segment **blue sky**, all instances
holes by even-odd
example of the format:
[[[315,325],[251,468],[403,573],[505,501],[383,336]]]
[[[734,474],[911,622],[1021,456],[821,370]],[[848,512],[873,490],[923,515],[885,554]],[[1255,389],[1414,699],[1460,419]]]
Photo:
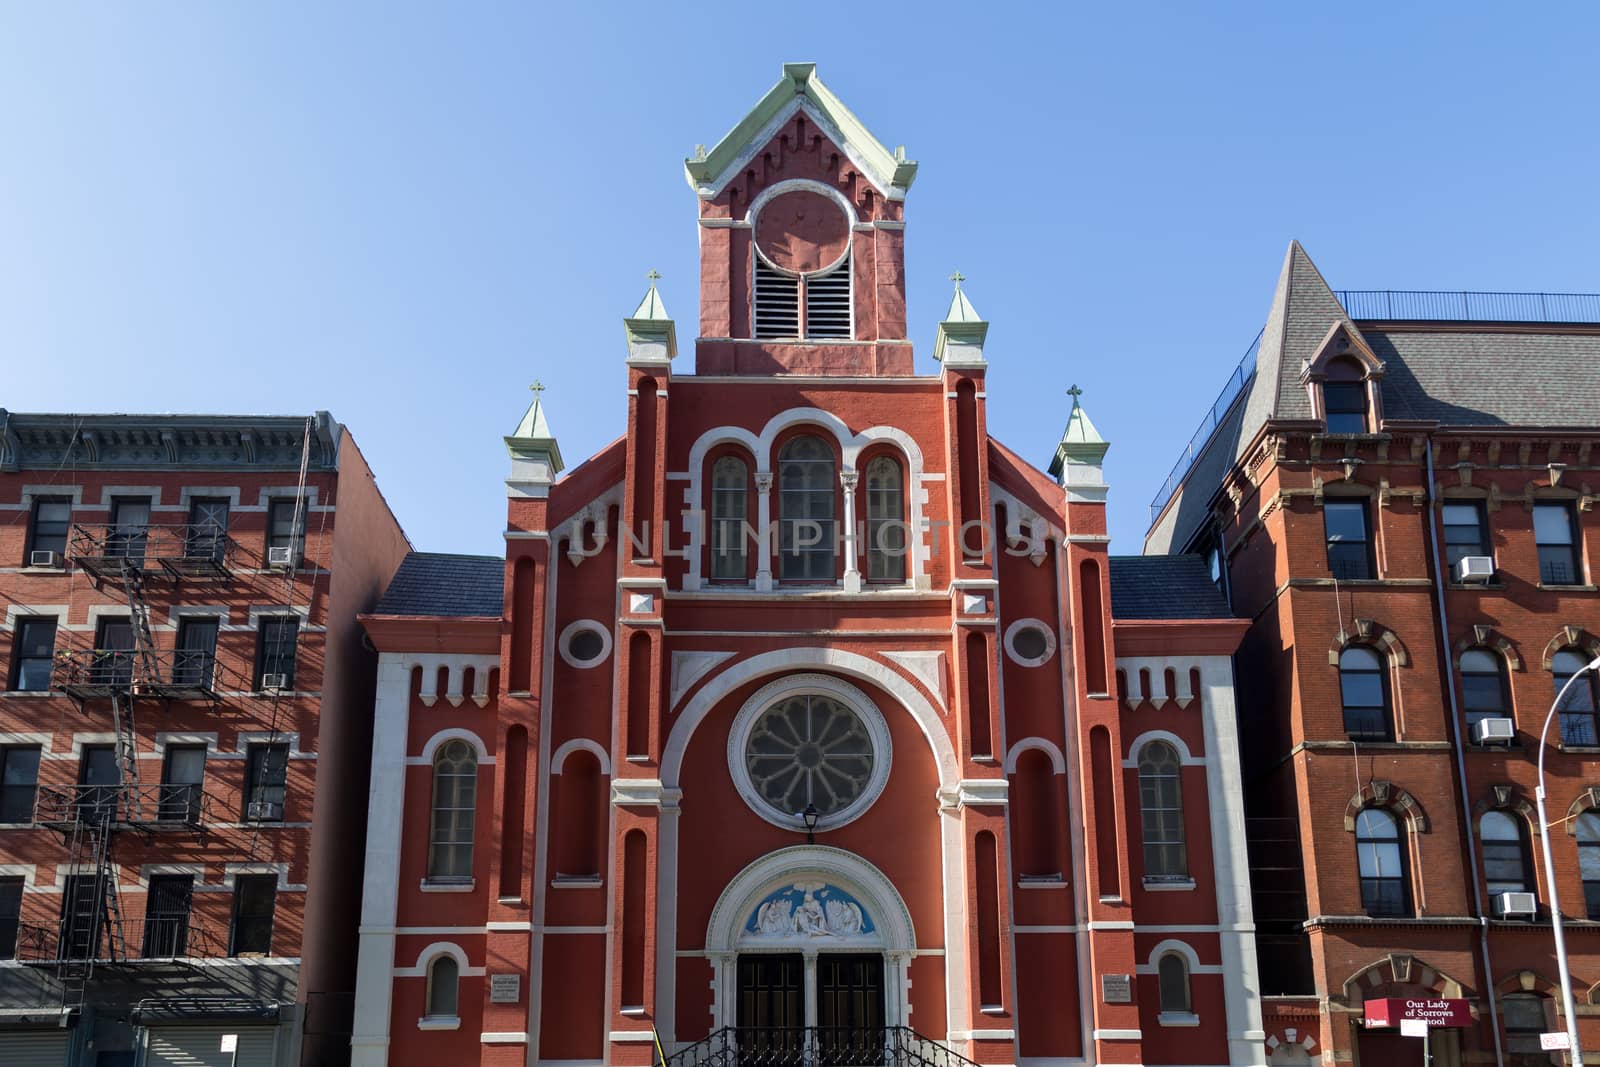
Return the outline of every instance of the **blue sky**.
[[[1151,495],[1262,322],[1287,241],[1298,236],[1334,287],[1599,291],[1595,50],[1600,10],[1592,5],[1232,4],[696,5],[692,4],[0,5],[0,405],[16,410],[332,413],[350,425],[413,542],[422,550],[501,552],[504,445],[538,377],[569,465],[623,432],[623,328],[652,267],[686,340],[696,319],[695,205],[680,164],[696,143],[714,144],[778,78],[782,61],[807,60],[887,145],[905,144],[922,166],[907,205],[911,324],[923,373],[955,268],[990,327],[990,430],[1043,466],[1065,422],[1071,383],[1108,439],[1114,551],[1137,552]]]

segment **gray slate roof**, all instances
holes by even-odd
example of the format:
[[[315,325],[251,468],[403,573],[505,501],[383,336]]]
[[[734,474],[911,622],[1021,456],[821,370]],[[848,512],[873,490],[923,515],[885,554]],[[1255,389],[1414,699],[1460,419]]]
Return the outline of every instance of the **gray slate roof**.
[[[405,557],[373,613],[381,615],[479,617],[500,617],[503,609],[504,560],[499,557],[412,552]]]
[[[1113,618],[1126,620],[1201,619],[1234,617],[1221,592],[1210,579],[1206,560],[1200,555],[1148,556],[1110,556],[1110,571]]]
[[[1299,242],[1290,243],[1259,347],[1254,376],[1191,468],[1163,515],[1147,534],[1145,550],[1152,553],[1181,552],[1207,519],[1208,503],[1226,475],[1268,421],[1310,419],[1310,397],[1300,381],[1300,369],[1335,323],[1343,323],[1366,342],[1386,365],[1381,387],[1386,419],[1434,420],[1444,427],[1600,428],[1600,336],[1564,330],[1560,325],[1530,326],[1518,333],[1464,323],[1452,330],[1383,328],[1353,323]]]

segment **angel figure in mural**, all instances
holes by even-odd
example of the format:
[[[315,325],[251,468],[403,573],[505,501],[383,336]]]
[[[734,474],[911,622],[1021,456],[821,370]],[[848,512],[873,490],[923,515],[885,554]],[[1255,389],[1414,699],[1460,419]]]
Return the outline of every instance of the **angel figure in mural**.
[[[820,936],[828,934],[827,921],[822,906],[815,898],[811,892],[807,891],[802,901],[796,909],[794,915],[794,929],[796,933],[811,936]]]
[[[758,910],[756,924],[760,933],[767,935],[781,935],[789,932],[794,928],[791,916],[791,901],[778,898],[763,903]]]
[[[864,924],[863,915],[859,905],[849,901],[831,900],[825,904],[828,931],[838,936],[850,936],[862,933]]]

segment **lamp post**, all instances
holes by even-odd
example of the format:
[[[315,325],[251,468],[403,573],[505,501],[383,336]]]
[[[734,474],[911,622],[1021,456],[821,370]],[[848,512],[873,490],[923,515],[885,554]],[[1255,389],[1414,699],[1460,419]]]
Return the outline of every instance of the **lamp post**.
[[[1540,737],[1536,796],[1537,814],[1540,828],[1541,848],[1548,886],[1563,1008],[1569,1045],[1568,1056],[1570,1065],[1581,1065],[1583,1061],[1578,1035],[1576,1017],[1571,995],[1571,984],[1555,870],[1553,864],[1546,804],[1546,793],[1544,768],[1547,736],[1551,724],[1571,687],[1589,671],[1600,670],[1600,657],[1596,657],[1570,677],[1558,693],[1545,719]]]
[[[814,844],[814,833],[820,814],[814,804],[808,803],[807,807],[799,815],[804,825],[807,835],[808,844]]]

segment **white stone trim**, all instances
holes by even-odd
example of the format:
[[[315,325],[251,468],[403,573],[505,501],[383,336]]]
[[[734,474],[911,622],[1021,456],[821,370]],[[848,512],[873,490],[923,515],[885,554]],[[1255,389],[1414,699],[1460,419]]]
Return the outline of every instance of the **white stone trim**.
[[[592,669],[605,663],[609,658],[613,650],[613,641],[610,628],[605,624],[595,619],[577,619],[563,628],[557,640],[557,650],[563,661],[577,669]],[[592,660],[578,660],[570,652],[568,646],[571,639],[577,634],[584,631],[594,631],[600,636],[602,644],[601,652]]]
[[[585,751],[597,756],[602,774],[609,777],[612,773],[609,753],[597,742],[588,738],[573,738],[560,745],[550,757],[549,774],[559,775],[566,757],[575,751]]]
[[[482,966],[471,966],[467,953],[460,946],[453,943],[440,941],[429,944],[418,953],[415,964],[410,967],[397,967],[392,970],[393,977],[427,977],[428,971],[435,959],[442,956],[449,956],[457,962],[459,977],[483,977],[486,973],[486,968]]]
[[[672,652],[670,660],[671,679],[668,706],[669,711],[677,705],[685,693],[717,666],[734,656],[734,652],[689,650]]]
[[[1176,939],[1166,939],[1155,945],[1147,956],[1147,962],[1136,964],[1135,972],[1141,975],[1158,975],[1159,960],[1167,954],[1176,954],[1184,959],[1187,971],[1191,975],[1199,974],[1220,975],[1224,972],[1222,966],[1201,964],[1197,952],[1186,942]]]
[[[1012,745],[1005,755],[1003,768],[1007,774],[1015,773],[1018,759],[1022,752],[1030,750],[1042,751],[1048,756],[1055,774],[1066,774],[1065,760],[1061,750],[1054,742],[1042,737],[1033,736],[1020,739]]]
[[[480,1043],[485,1044],[528,1044],[528,1034],[516,1032],[483,1032],[480,1036]]]
[[[771,706],[791,696],[820,694],[837,701],[855,712],[867,731],[873,752],[873,763],[869,777],[856,799],[840,811],[820,816],[817,823],[817,831],[831,830],[849,824],[866,812],[881,794],[887,782],[892,761],[892,747],[887,722],[873,701],[860,688],[831,675],[808,673],[786,675],[764,686],[747,699],[735,716],[728,733],[727,758],[730,776],[738,792],[752,810],[770,824],[791,832],[804,832],[804,827],[793,813],[779,813],[763,798],[751,779],[746,759],[746,749],[755,724]]]
[[[910,958],[916,952],[916,937],[910,913],[892,882],[878,868],[854,853],[826,846],[802,845],[776,850],[751,862],[727,884],[713,909],[706,931],[705,953],[714,966],[712,1030],[735,1024],[737,953],[746,947],[741,933],[751,911],[772,890],[817,878],[837,885],[859,899],[872,918],[876,937],[860,943],[870,951],[874,946],[885,952],[885,1023],[890,1026],[904,1025],[909,1015],[909,989],[906,976]],[[817,948],[785,942],[783,947],[791,952],[798,947],[813,968]]]
[[[0,877],[22,877],[25,891],[34,888],[37,872],[36,864],[0,864]]]
[[[424,743],[421,753],[414,757],[407,757],[405,761],[407,765],[432,766],[439,748],[453,740],[463,740],[473,747],[479,766],[495,764],[495,758],[490,754],[486,744],[479,735],[469,729],[458,727],[451,727],[436,732]]]
[[[1199,766],[1209,768],[1212,764],[1209,758],[1193,756],[1184,740],[1170,731],[1160,730],[1148,730],[1138,735],[1128,743],[1128,755],[1122,762],[1123,768],[1137,768],[1141,751],[1146,745],[1159,741],[1168,743],[1177,751],[1181,766]]]
[[[882,653],[885,658],[897,664],[928,689],[937,701],[941,710],[948,711],[948,698],[944,665],[945,653],[941,651],[914,650],[910,651],[886,651]]]
[[[1191,656],[1169,656],[1165,657],[1117,657],[1116,669],[1125,675],[1127,688],[1126,702],[1129,707],[1134,707],[1148,697],[1157,708],[1162,708],[1171,700],[1181,709],[1187,708],[1193,700],[1191,670],[1201,665],[1204,659]],[[1169,693],[1166,682],[1166,672],[1169,668],[1174,674],[1174,691]],[[1141,670],[1149,673],[1150,694],[1144,692]]]
[[[892,669],[865,656],[836,648],[796,647],[764,653],[741,661],[711,679],[685,706],[671,730],[661,756],[661,780],[670,788],[677,788],[686,750],[693,733],[725,696],[751,680],[770,674],[784,673],[809,668],[835,671],[862,679],[886,691],[909,712],[930,744],[939,771],[940,787],[955,788],[959,781],[956,756],[942,717],[921,691]]]
[[[1043,666],[1055,655],[1059,642],[1053,628],[1040,619],[1034,618],[1021,618],[1011,623],[1004,632],[1003,643],[1007,656],[1017,665],[1027,668]],[[1038,630],[1045,639],[1045,650],[1041,656],[1032,658],[1024,656],[1016,649],[1014,642],[1019,633],[1026,629]]]

